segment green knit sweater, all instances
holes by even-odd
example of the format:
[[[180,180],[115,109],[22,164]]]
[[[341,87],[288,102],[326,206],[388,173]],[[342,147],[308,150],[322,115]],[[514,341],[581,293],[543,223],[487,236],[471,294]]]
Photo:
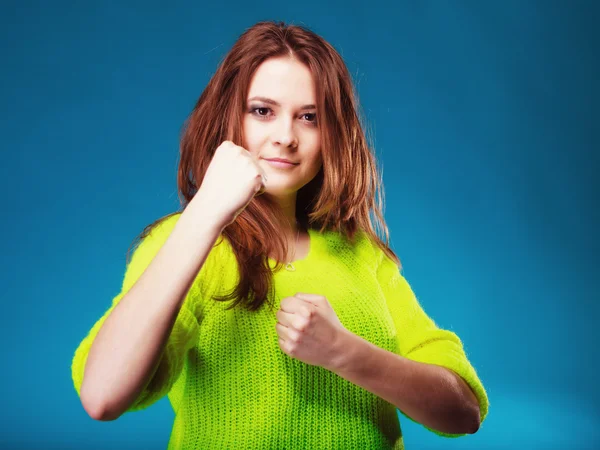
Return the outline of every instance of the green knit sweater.
[[[167,394],[175,414],[168,449],[404,449],[402,433],[395,406],[322,367],[309,365],[290,357],[279,348],[275,312],[265,304],[255,313],[239,308],[224,310],[230,302],[216,302],[211,298],[230,291],[238,282],[237,262],[227,240],[219,237],[188,292],[171,333],[156,374],[128,411],[145,409]],[[488,411],[488,398],[478,375],[468,360],[460,339],[452,332],[439,328],[425,312],[396,265],[362,232],[352,245],[337,232],[320,232],[309,228],[310,250],[306,258],[294,262],[296,271],[282,270],[274,274],[275,304],[299,291],[325,295],[344,327],[379,347],[416,361],[444,366],[454,371],[468,383],[479,400],[482,423]],[[180,212],[160,223],[137,247],[126,269],[121,291],[112,299],[112,305],[94,325],[76,349],[72,363],[72,376],[75,388],[79,396],[88,352],[94,339],[107,316],[140,276],[164,243],[180,217]],[[442,433],[430,428],[433,433],[449,437],[463,436]]]

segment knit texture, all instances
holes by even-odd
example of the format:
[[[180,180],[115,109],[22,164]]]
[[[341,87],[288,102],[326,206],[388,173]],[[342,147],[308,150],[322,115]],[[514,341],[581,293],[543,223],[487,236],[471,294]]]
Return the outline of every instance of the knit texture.
[[[423,310],[409,285],[393,261],[363,233],[352,243],[336,232],[309,229],[310,249],[306,258],[294,262],[296,272],[282,270],[274,274],[275,311],[265,304],[255,313],[239,308],[226,311],[229,302],[215,302],[211,297],[229,292],[239,281],[236,260],[228,241],[219,237],[187,294],[167,343],[158,368],[151,381],[128,411],[145,409],[167,394],[176,416],[167,449],[404,449],[401,427],[395,406],[324,368],[310,365],[288,356],[279,347],[275,314],[282,299],[300,292],[313,293],[325,296],[345,328],[381,348],[416,361],[443,366],[460,375],[471,387],[479,401],[482,423],[486,416],[489,403],[484,387],[466,355],[461,341],[455,333],[439,328]],[[139,244],[126,268],[121,291],[115,296],[109,309],[94,325],[76,349],[72,363],[72,376],[75,388],[79,396],[89,349],[103,322],[144,271],[172,231],[181,214],[176,214],[163,221]],[[448,434],[429,429],[440,436],[457,437],[463,434]],[[269,258],[272,268],[276,262]]]

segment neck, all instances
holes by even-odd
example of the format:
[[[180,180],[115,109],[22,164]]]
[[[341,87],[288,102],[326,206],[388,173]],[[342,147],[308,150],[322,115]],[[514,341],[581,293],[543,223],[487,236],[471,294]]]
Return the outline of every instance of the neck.
[[[289,240],[296,241],[298,233],[302,233],[302,227],[298,222],[296,218],[295,213],[291,215],[286,215],[286,218],[279,223],[279,228],[281,235],[288,237]]]
[[[296,242],[299,234],[302,230],[300,225],[294,217],[289,223],[286,223],[282,228],[283,235],[289,237],[287,238],[293,242]]]
[[[296,217],[296,195],[295,191],[292,195],[284,196],[279,196],[270,194],[276,202],[282,214],[279,217],[278,227],[282,235],[287,237],[291,240],[295,240],[299,229]]]

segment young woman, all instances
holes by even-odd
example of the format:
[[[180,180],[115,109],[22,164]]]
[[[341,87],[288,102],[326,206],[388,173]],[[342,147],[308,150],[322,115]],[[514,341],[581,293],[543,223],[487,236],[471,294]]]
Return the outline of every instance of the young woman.
[[[439,435],[453,437],[476,432],[488,411],[488,397],[456,334],[439,328],[422,308],[401,271],[398,258],[374,231],[370,212],[388,236],[381,208],[381,179],[361,125],[351,77],[340,55],[330,44],[307,28],[263,21],[245,31],[221,63],[189,116],[182,139],[178,182],[183,208],[147,226],[127,267],[120,293],[78,346],[72,364],[72,379],[85,411],[96,420],[115,420],[126,412],[144,409],[167,394],[176,415],[168,448],[404,449],[397,409]]]

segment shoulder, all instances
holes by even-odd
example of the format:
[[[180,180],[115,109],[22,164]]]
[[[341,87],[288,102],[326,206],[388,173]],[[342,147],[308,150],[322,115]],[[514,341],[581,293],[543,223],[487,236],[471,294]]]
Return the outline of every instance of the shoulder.
[[[132,245],[134,248],[133,255],[149,252],[156,247],[160,247],[166,240],[173,230],[182,213],[177,212],[158,218],[153,222],[145,226],[143,230],[137,235]]]
[[[145,259],[149,256],[154,255],[165,242],[173,230],[182,213],[172,213],[163,217],[162,217],[147,225],[137,237],[134,243],[134,247],[132,259]]]
[[[173,213],[166,216],[162,217],[147,225],[141,233],[137,235],[127,252],[126,259],[126,268],[122,286],[122,290],[126,291],[132,286],[145,270],[165,242],[175,226],[181,214],[179,213]]]
[[[384,254],[378,243],[376,238],[363,229],[359,229],[356,233],[351,245],[355,252],[359,252],[364,258],[368,259],[375,264],[379,264]]]
[[[139,245],[138,249],[144,248],[143,253],[156,253],[160,247],[164,244],[175,228],[175,227],[182,215],[182,212],[175,212],[160,218],[147,226],[144,230],[142,241]],[[233,252],[229,243],[221,232],[216,240],[210,253],[213,257],[217,248],[220,256],[224,256]]]
[[[147,225],[139,236],[141,236],[131,256],[126,265],[126,272],[124,286],[131,286],[142,273],[154,258],[170,236],[182,215],[182,212],[175,212],[162,217]],[[216,272],[212,269],[224,261],[224,257],[229,253],[226,248],[228,246],[226,241],[221,234],[213,245],[197,277],[205,279],[211,274]]]
[[[352,238],[338,231],[329,230],[321,234],[329,255],[339,260],[347,261],[348,264],[362,268],[376,269],[382,257],[382,252],[376,243],[374,238],[369,235],[365,230],[358,229]]]
[[[165,240],[170,235],[181,216],[182,212],[175,212],[163,217],[158,219],[154,222],[146,227],[147,236],[157,240],[163,239]]]
[[[373,236],[365,231],[364,230],[360,230],[357,241],[359,246],[363,246],[365,257],[369,259],[370,264],[378,274],[394,274],[401,271],[401,265],[392,258],[389,253],[390,253],[396,256],[392,249],[386,245],[385,241],[377,236]]]

